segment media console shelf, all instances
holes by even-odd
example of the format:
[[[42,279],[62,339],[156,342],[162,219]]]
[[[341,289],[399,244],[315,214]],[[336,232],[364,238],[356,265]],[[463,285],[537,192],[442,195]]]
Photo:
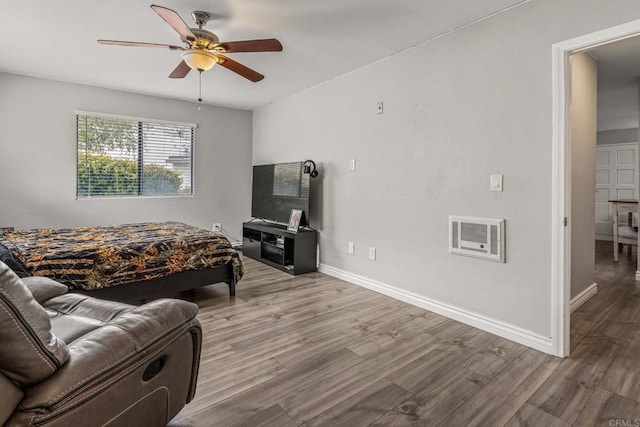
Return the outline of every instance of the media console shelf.
[[[243,255],[294,275],[317,271],[316,257],[317,253],[317,234],[315,230],[304,229],[296,233],[288,231],[286,226],[267,222],[244,222],[243,227]]]

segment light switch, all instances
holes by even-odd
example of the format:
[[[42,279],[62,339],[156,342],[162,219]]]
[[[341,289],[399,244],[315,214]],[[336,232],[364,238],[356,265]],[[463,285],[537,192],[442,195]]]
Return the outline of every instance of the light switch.
[[[355,159],[351,159],[349,163],[349,170],[351,171],[355,171],[356,169],[356,161]]]
[[[490,175],[490,191],[497,192],[502,192],[503,190],[503,175],[500,174]]]

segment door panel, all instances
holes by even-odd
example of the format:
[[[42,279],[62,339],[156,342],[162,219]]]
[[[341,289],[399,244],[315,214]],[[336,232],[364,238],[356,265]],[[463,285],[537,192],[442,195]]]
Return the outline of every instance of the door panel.
[[[616,190],[616,198],[619,199],[634,199],[634,190],[632,189],[620,189],[620,188]]]
[[[617,181],[618,187],[626,186],[630,186],[632,191],[633,191],[634,184],[635,170],[631,169],[617,169]]]
[[[602,166],[609,167],[610,163],[610,151],[602,151],[598,150],[596,154],[596,166]]]
[[[635,149],[619,149],[617,152],[617,165],[619,166],[630,165],[635,166]]]
[[[597,170],[596,173],[596,184],[601,185],[610,185],[611,181],[610,176],[612,171],[608,170]],[[608,187],[607,190],[608,192]]]

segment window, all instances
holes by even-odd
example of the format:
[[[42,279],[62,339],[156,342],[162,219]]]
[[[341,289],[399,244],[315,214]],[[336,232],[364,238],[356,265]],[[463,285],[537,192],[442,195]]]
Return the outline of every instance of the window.
[[[77,113],[77,198],[102,197],[192,195],[194,130],[195,124],[183,124],[87,113]]]

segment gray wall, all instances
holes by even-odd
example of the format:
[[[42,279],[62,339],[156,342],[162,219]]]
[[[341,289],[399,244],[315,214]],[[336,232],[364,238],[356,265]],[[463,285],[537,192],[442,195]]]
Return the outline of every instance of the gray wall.
[[[595,167],[597,124],[597,61],[587,53],[579,53],[571,57],[571,171],[571,297],[575,297],[594,283],[595,257]]]
[[[637,142],[638,140],[638,128],[629,128],[627,129],[618,129],[614,130],[602,131],[597,132],[597,145],[618,144],[622,143]]]
[[[18,228],[56,227],[111,224],[147,221],[178,220],[211,230],[213,222],[219,222],[234,236],[241,237],[241,221],[249,218],[250,210],[252,142],[251,112],[218,107],[204,106],[200,112],[194,103],[185,102],[8,74],[0,72],[0,226],[14,226]],[[197,123],[195,150],[195,195],[191,197],[76,200],[76,142],[74,109],[148,118]]]
[[[320,229],[320,261],[324,264],[385,283],[550,337],[552,116],[551,47],[554,43],[640,18],[637,0],[533,0],[511,10],[281,100],[254,111],[254,164],[310,158],[318,161],[323,174],[320,212],[312,212],[312,217],[323,219],[314,225]],[[506,265],[448,254],[447,218],[450,214],[506,218]],[[489,174],[504,174],[504,193],[489,192]],[[366,246],[376,246],[378,261],[368,261]],[[347,242],[356,242],[356,255],[347,255]],[[384,100],[385,114],[376,115],[376,102]],[[351,158],[357,159],[357,171],[349,172],[348,163]]]

